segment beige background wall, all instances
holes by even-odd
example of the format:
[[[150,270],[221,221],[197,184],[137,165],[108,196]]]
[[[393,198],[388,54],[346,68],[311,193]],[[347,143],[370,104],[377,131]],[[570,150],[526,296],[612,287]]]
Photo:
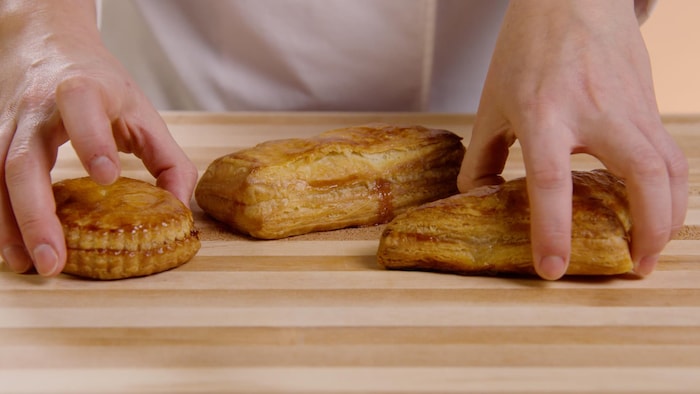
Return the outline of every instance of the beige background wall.
[[[694,113],[700,114],[700,0],[659,0],[657,5],[651,16],[642,27],[642,33],[647,44],[651,60],[655,86],[660,111],[665,114]]]

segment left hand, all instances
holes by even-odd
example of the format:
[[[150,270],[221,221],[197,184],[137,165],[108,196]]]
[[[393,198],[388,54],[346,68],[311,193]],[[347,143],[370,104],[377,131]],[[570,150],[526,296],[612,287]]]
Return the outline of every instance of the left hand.
[[[662,125],[654,93],[649,59],[639,28],[632,1],[513,0],[507,11],[484,87],[472,135],[458,180],[460,190],[464,191],[480,185],[500,183],[509,148],[518,139],[522,148],[530,203],[533,262],[538,275],[547,279],[557,279],[566,273],[571,249],[572,184],[570,154],[585,153],[595,156],[611,171],[625,180],[628,190],[632,220],[631,254],[637,274],[644,275],[651,273],[663,248],[683,224],[687,207],[688,165],[683,153]]]

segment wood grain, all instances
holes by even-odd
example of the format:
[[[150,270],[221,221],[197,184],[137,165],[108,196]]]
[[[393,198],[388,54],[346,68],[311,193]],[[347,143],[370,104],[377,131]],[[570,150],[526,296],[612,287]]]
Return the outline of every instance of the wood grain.
[[[313,234],[273,241],[254,241],[213,222],[193,204],[203,243],[199,254],[185,266],[150,277],[110,282],[87,281],[63,275],[51,279],[11,273],[0,264],[0,393],[201,393],[224,392],[256,393],[465,392],[494,393],[692,393],[700,391],[700,178],[700,117],[664,117],[665,125],[689,157],[691,168],[690,204],[684,231],[665,248],[658,268],[650,277],[568,278],[554,282],[518,277],[466,277],[442,274],[383,271],[376,263],[374,255],[381,226]],[[202,172],[216,156],[269,139],[314,135],[327,129],[377,121],[448,128],[469,139],[473,117],[447,114],[335,113],[164,113],[171,132]],[[61,148],[53,180],[85,175],[69,145]],[[124,154],[124,175],[153,181],[138,160]],[[524,175],[518,144],[514,145],[504,174],[508,178]],[[574,169],[591,169],[601,166],[594,158],[578,155],[571,157]]]

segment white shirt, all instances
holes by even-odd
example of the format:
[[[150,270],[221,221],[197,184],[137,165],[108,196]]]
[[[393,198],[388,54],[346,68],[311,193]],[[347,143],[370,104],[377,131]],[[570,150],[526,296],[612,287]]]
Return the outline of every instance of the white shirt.
[[[131,3],[118,0],[103,0],[102,30],[105,43],[125,65],[158,109],[226,111],[247,110],[314,110],[475,112],[499,29],[508,0],[142,0]]]

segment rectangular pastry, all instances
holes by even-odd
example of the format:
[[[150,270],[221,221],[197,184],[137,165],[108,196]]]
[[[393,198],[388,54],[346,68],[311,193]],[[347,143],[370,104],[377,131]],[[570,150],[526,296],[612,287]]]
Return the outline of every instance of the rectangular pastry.
[[[378,252],[378,264],[390,269],[422,270],[462,274],[534,274],[530,243],[530,227],[528,201],[525,179],[521,178],[496,186],[487,186],[420,206],[396,217],[385,229],[381,237]],[[596,170],[588,172],[573,172],[572,250],[567,275],[612,275],[630,272],[633,267],[629,250],[631,224],[626,190],[623,181],[606,170]]]
[[[416,126],[404,127],[381,124],[331,130],[309,139],[289,139],[269,141],[219,158],[211,163],[199,182],[195,191],[196,201],[203,210],[214,218],[256,238],[273,239],[312,232],[385,223],[407,208],[457,193],[456,179],[465,150],[460,137],[449,131]]]

